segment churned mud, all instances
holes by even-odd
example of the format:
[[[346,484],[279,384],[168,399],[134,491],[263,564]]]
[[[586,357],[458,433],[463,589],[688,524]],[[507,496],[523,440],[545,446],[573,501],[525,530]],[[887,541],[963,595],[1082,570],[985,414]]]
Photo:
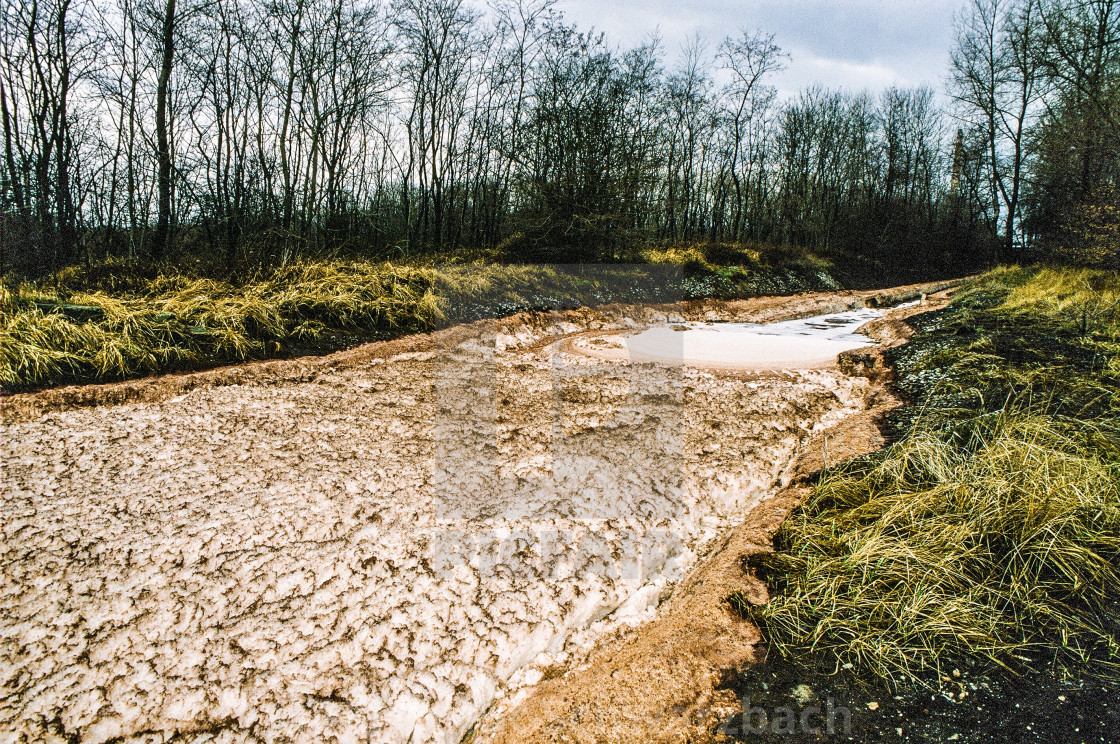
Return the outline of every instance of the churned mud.
[[[330,355],[125,383],[48,391],[4,399],[3,512],[0,518],[0,741],[295,741],[456,742],[465,735],[498,740],[636,740],[647,730],[673,739],[728,711],[714,687],[719,668],[749,658],[756,631],[731,617],[718,602],[724,583],[742,580],[736,557],[758,545],[796,499],[797,462],[840,457],[845,446],[829,440],[877,442],[868,411],[885,404],[873,351],[848,358],[841,370],[711,371],[684,365],[621,362],[570,353],[560,341],[584,334],[708,320],[761,321],[840,311],[909,298],[921,290],[910,287],[892,294],[848,293],[662,307],[621,307],[516,316]]]

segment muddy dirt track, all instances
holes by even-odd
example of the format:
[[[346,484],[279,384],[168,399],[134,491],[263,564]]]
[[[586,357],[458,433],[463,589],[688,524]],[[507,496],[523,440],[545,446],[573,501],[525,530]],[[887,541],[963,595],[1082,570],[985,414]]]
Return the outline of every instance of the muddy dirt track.
[[[567,353],[557,341],[573,334],[688,320],[773,320],[912,298],[916,288],[888,293],[841,293],[663,307],[626,307],[515,316],[310,359],[263,363],[209,372],[8,397],[4,400],[3,513],[0,517],[0,741],[457,742],[464,736],[502,740],[635,740],[652,730],[671,739],[704,729],[696,707],[718,712],[719,700],[705,700],[717,665],[748,659],[754,629],[733,619],[696,577],[705,570],[738,582],[734,559],[794,496],[778,490],[826,433],[843,431],[885,400],[875,382],[832,369],[717,372],[679,366],[610,362]],[[638,671],[657,632],[669,632],[691,648]],[[642,691],[676,663],[679,683]],[[878,323],[880,338],[901,334],[896,320]],[[583,698],[598,706],[593,721],[579,718]],[[627,725],[654,708],[663,720]],[[855,355],[855,366],[873,370],[876,360]]]

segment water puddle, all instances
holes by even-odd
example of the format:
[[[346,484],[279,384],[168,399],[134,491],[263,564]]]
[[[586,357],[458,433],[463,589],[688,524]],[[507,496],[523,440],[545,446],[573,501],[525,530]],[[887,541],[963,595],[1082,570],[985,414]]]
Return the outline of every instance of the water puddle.
[[[571,350],[599,358],[729,369],[791,369],[824,366],[833,363],[840,352],[877,343],[869,337],[854,331],[864,324],[883,315],[881,310],[866,308],[794,320],[764,324],[728,322],[724,323],[689,322],[655,327],[630,336],[600,336],[576,339]]]

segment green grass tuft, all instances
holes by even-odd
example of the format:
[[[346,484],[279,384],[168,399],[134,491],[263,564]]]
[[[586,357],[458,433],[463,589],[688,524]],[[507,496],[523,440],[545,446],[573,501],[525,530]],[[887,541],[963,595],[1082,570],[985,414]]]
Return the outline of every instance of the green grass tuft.
[[[1007,270],[991,275],[949,309],[920,318],[921,333],[896,355],[901,387],[913,398],[909,416],[900,416],[901,439],[887,449],[829,472],[776,534],[776,553],[753,559],[769,578],[775,595],[768,605],[746,608],[777,651],[788,657],[821,652],[890,680],[940,678],[942,665],[972,658],[1015,669],[1026,658],[1049,658],[1067,669],[1087,667],[1100,676],[1120,680],[1120,383],[1114,374],[1116,319],[1096,312],[1092,333],[1080,334],[1083,306],[1108,307],[1119,277],[1105,273]]]

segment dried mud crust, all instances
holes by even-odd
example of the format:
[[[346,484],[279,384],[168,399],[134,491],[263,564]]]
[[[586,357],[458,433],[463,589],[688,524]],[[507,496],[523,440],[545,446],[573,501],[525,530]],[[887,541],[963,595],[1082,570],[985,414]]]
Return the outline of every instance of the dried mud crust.
[[[589,328],[711,313],[786,317],[867,299],[853,294],[798,297],[781,302],[701,303],[675,308],[607,309],[490,321],[317,359],[269,363],[171,378],[48,392],[6,399],[3,456],[4,511],[0,519],[0,728],[6,741],[458,741],[496,700],[539,679],[558,676],[626,618],[646,618],[702,555],[729,556],[747,533],[727,531],[782,480],[785,466],[813,435],[874,405],[880,394],[868,380],[822,371],[740,376],[645,365],[606,364],[565,355],[548,339]],[[750,628],[729,640],[683,633],[680,640],[701,649],[750,648]]]

